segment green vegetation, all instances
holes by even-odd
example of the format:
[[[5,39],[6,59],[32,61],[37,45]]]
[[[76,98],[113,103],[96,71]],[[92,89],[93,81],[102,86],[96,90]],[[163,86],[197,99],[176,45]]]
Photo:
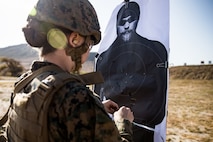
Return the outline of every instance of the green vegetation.
[[[23,72],[24,71],[24,67],[20,64],[21,63],[13,59],[5,58],[0,58],[0,76],[12,76],[16,77],[20,76]]]

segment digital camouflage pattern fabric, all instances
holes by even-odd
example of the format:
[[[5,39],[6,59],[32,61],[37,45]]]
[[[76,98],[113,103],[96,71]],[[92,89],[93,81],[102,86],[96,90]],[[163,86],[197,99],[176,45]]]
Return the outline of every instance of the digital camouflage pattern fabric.
[[[98,19],[95,11],[93,7],[88,0],[39,0],[36,6],[32,11],[29,16],[30,18],[34,18],[40,21],[42,21],[56,25],[69,29],[69,30],[78,32],[82,35],[84,36],[88,36],[92,35],[96,44],[100,42],[101,36],[100,27]]]
[[[15,96],[13,104],[14,108],[10,114],[9,121],[8,131],[8,135],[9,141],[21,141],[21,139],[14,139],[14,132],[19,138],[23,137],[22,141],[43,141],[43,138],[39,138],[39,136],[47,137],[48,141],[52,142],[55,141],[63,142],[72,141],[80,142],[84,141],[91,142],[96,142],[103,141],[109,142],[132,141],[131,138],[132,131],[131,130],[131,124],[129,121],[119,122],[114,123],[108,115],[98,97],[93,95],[93,93],[82,83],[78,81],[74,80],[67,83],[55,93],[47,111],[47,121],[46,123],[48,132],[41,132],[47,135],[40,135],[39,132],[34,129],[40,126],[35,125],[38,121],[42,120],[44,116],[39,116],[39,118],[27,118],[25,114],[26,108],[31,113],[30,106],[20,107],[24,105],[17,105],[17,99]],[[51,64],[36,61],[32,67],[32,72],[37,70]],[[32,93],[36,85],[36,81],[32,81],[30,84],[25,87],[22,91],[26,92],[27,90]],[[55,74],[55,72],[53,71],[48,73],[44,72],[36,78],[48,84],[44,79],[51,74]],[[29,123],[26,123],[25,119],[33,119],[33,122]],[[13,114],[19,114],[15,117],[11,118]],[[24,93],[18,93],[18,95],[27,95]],[[31,97],[31,101],[37,101],[32,99],[34,97]],[[39,108],[37,113],[41,112]],[[25,104],[30,105],[30,102]],[[47,99],[44,104],[49,100]],[[23,121],[18,121],[22,119]],[[116,127],[117,124],[118,130]],[[23,122],[23,124],[19,123]]]

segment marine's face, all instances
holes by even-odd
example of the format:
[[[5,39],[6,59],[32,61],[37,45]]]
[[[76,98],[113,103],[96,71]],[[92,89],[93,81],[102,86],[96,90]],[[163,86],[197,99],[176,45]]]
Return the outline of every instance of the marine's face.
[[[125,42],[129,41],[129,40],[131,37],[131,33],[135,31],[137,23],[138,20],[134,20],[136,19],[134,18],[130,15],[126,17],[122,17],[122,18],[119,22],[117,28],[118,36],[121,36],[122,38]]]

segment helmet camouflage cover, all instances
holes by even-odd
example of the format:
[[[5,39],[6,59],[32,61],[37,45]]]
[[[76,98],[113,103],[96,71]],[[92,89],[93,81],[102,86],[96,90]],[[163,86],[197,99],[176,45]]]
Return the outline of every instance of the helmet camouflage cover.
[[[92,5],[91,4],[88,0],[39,0],[34,10],[34,12],[29,15],[29,17],[34,18],[40,21],[42,21],[63,27],[72,31],[77,32],[84,36],[92,36],[93,40],[94,40],[94,44],[98,44],[100,42],[101,36],[100,28],[99,23],[96,12]]]

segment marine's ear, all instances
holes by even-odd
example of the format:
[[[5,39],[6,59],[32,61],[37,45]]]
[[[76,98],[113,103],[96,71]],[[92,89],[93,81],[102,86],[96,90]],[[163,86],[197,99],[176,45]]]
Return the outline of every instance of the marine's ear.
[[[72,32],[69,37],[69,42],[72,47],[77,47],[81,46],[84,42],[85,41],[85,37],[81,36],[80,34],[76,32]]]

